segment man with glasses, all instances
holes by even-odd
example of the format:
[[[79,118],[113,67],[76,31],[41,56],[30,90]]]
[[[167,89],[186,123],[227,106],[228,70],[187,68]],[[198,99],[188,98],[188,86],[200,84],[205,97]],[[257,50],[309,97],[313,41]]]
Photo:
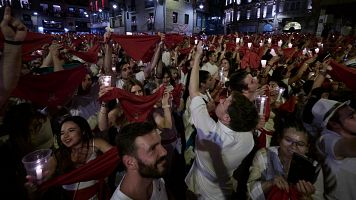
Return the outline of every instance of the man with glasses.
[[[356,186],[356,117],[355,110],[349,106],[350,101],[342,102],[344,103],[326,99],[321,99],[312,107],[312,112],[314,116],[314,120],[320,127],[322,129],[321,136],[318,142],[320,149],[324,156],[326,166],[324,178],[326,187],[325,190],[327,199],[339,199],[348,200],[355,199],[356,195],[355,184]]]

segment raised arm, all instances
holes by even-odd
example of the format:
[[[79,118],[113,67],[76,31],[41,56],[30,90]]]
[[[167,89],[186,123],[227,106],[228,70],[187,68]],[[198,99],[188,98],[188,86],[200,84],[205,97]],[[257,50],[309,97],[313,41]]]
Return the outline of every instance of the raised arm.
[[[162,54],[161,49],[163,48],[161,48],[163,44],[162,41],[157,45],[153,58],[152,56],[152,58],[151,62],[144,70],[146,80],[149,76],[150,77],[152,71],[156,66],[158,62],[161,57],[161,52]]]
[[[1,29],[3,35],[5,40],[3,54],[1,58],[0,65],[0,107],[2,107],[8,98],[10,94],[15,88],[18,82],[20,76],[21,66],[21,58],[22,42],[24,41],[27,34],[27,28],[20,20],[16,19],[11,16],[11,11],[10,7],[6,7],[5,10],[3,19],[0,25]]]
[[[189,93],[192,100],[194,96],[199,96],[200,92],[199,91],[199,74],[200,66],[199,68],[200,61],[201,55],[202,57],[203,49],[202,43],[200,40],[199,43],[197,45],[197,50],[194,57],[194,63],[191,72],[190,80],[189,85]]]

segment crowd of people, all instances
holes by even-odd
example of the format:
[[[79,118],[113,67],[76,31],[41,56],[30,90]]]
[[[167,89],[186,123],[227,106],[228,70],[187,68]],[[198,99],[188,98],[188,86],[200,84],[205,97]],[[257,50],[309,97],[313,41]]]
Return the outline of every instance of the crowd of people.
[[[323,37],[305,33],[273,34],[245,34],[213,35],[206,37],[167,34],[123,36],[114,34],[108,29],[104,35],[78,35],[74,34],[50,35],[29,32],[21,21],[12,17],[10,8],[6,7],[1,24],[0,99],[1,121],[0,125],[1,193],[14,199],[111,199],[115,200],[216,199],[355,199],[356,167],[356,116],[355,112],[356,70],[356,37],[333,34]],[[36,183],[36,178],[26,173],[22,160],[24,156],[38,149],[51,149],[53,153],[50,157],[47,170],[41,175],[42,181]],[[295,180],[291,178],[296,156],[301,156],[315,167],[312,178]]]

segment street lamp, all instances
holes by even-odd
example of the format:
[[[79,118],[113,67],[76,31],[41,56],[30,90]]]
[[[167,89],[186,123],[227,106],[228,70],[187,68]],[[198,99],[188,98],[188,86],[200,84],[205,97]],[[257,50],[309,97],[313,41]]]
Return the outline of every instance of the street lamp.
[[[102,9],[101,8],[97,11],[102,12]]]
[[[112,7],[114,8],[112,9],[117,9],[117,5],[115,4],[114,3]]]
[[[201,9],[205,8],[204,7],[203,3],[200,3],[199,8]]]

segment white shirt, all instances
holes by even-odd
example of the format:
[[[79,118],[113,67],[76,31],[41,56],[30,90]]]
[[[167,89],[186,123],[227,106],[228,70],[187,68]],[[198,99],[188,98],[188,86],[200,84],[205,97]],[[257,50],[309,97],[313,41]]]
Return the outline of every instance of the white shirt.
[[[135,74],[135,79],[139,81],[143,84],[144,80],[145,80],[145,76],[143,71],[141,71]],[[125,82],[124,82],[121,78],[117,80],[116,83],[116,88],[123,89],[123,86]]]
[[[207,71],[209,71],[212,76],[216,75],[214,74],[217,73],[218,69],[218,67],[214,64],[210,64],[212,63],[208,62],[204,64],[201,69]]]
[[[167,194],[164,181],[163,178],[159,178],[161,179],[154,179],[153,182],[153,189],[152,194],[150,200],[168,200]],[[133,199],[129,197],[122,192],[121,192],[120,188],[123,178],[120,183],[119,185],[113,194],[110,200],[133,200]]]
[[[237,132],[232,130],[220,122],[216,123],[209,115],[204,101],[201,96],[197,96],[192,99],[190,108],[191,112],[192,120],[197,130],[196,147],[196,157],[194,163],[189,172],[185,180],[189,189],[197,195],[198,195],[198,199],[213,199],[220,200],[229,198],[236,187],[238,183],[233,178],[233,172],[241,163],[246,156],[252,149],[254,145],[253,136],[251,132]]]
[[[326,129],[322,131],[322,135],[320,141],[324,148],[320,149],[325,149],[324,152],[326,155],[326,159],[325,161],[329,169],[324,171],[325,172],[324,179],[325,183],[325,187],[326,199],[352,200],[356,199],[356,192],[355,188],[356,184],[356,158],[352,157],[337,160],[334,151],[335,144],[342,138],[342,136],[332,131]]]

